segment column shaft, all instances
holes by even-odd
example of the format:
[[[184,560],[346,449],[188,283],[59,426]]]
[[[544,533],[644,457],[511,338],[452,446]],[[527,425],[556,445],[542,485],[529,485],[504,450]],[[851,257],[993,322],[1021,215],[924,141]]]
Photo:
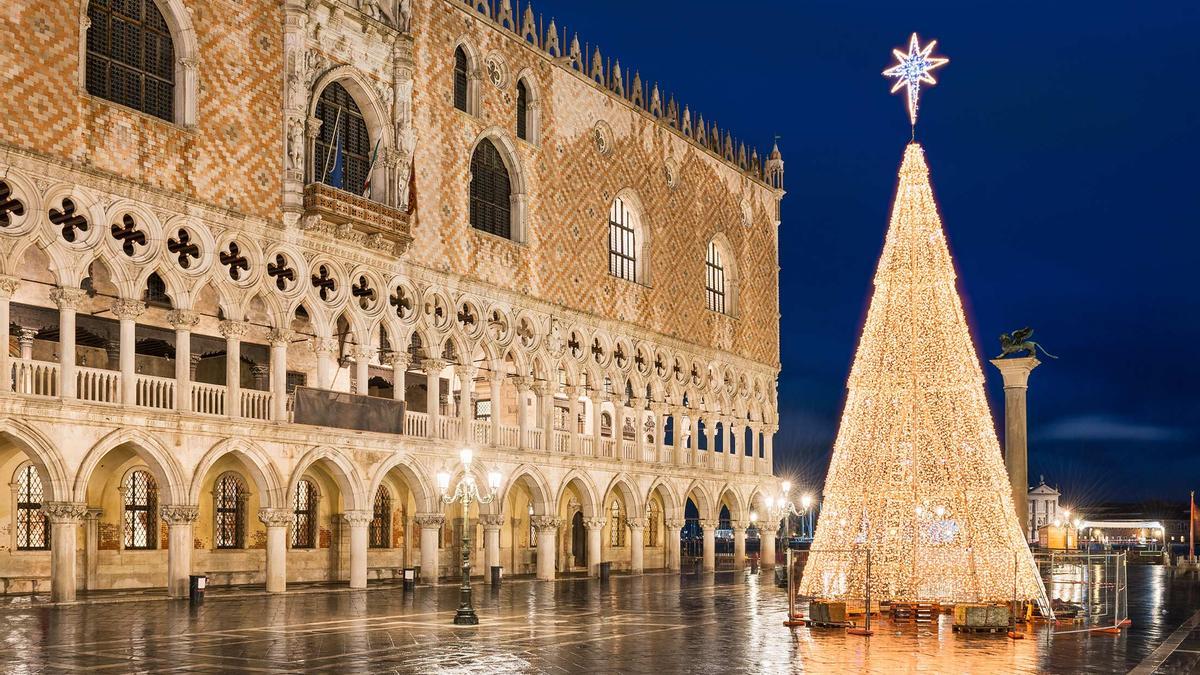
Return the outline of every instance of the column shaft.
[[[736,569],[740,569],[745,566],[746,556],[745,546],[746,540],[746,528],[738,526],[733,528],[734,560],[734,565]]]
[[[349,561],[350,573],[349,584],[350,588],[363,589],[367,587],[368,564],[368,527],[373,515],[366,511],[347,511],[343,516],[349,528]]]
[[[703,556],[702,569],[705,571],[711,571],[715,570],[715,523],[711,521],[705,521],[702,523],[703,529]]]
[[[635,525],[631,523],[629,527],[630,561],[630,570],[632,574],[642,574],[644,570],[644,528],[642,524]]]

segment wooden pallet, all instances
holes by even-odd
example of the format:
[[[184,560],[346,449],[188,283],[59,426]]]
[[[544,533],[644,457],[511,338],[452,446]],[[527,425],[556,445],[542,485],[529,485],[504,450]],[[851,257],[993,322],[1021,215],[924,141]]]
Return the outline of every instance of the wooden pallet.
[[[850,621],[846,622],[823,622],[807,620],[804,620],[804,624],[810,627],[825,628],[851,628],[855,626],[855,622]]]
[[[955,632],[978,634],[993,634],[998,633],[1007,634],[1009,629],[1008,626],[964,626],[954,625],[951,629]]]

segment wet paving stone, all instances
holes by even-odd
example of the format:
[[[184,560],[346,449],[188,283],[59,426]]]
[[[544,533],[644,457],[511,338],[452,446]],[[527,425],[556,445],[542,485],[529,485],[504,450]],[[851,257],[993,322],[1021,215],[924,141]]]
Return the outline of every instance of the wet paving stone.
[[[132,672],[525,673],[784,673],[788,672],[1121,673],[1183,673],[1200,671],[1200,581],[1157,567],[1129,568],[1132,627],[1119,635],[1051,634],[1043,627],[1017,642],[1000,635],[953,634],[947,615],[933,628],[877,622],[871,639],[847,635],[844,631],[785,627],[786,594],[758,576],[733,573],[615,577],[611,581],[507,582],[498,590],[476,584],[476,606],[482,623],[477,627],[456,627],[451,622],[459,598],[456,586],[424,587],[406,594],[399,586],[374,586],[366,591],[312,588],[275,597],[256,593],[215,593],[198,608],[181,601],[111,597],[102,602],[56,607],[14,601],[0,607],[0,671],[8,673]]]

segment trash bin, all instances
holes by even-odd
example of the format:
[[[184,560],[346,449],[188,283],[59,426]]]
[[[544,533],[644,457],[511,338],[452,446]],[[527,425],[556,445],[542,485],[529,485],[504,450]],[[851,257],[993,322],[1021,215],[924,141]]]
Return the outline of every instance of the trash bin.
[[[414,590],[415,586],[417,569],[411,568],[405,568],[403,571],[403,589],[405,592]]]
[[[501,582],[502,570],[502,566],[491,566],[491,584],[494,586],[499,586]]]
[[[606,582],[609,580],[611,569],[611,562],[600,562],[599,565],[599,580],[602,582]]]
[[[194,604],[202,603],[204,597],[207,580],[206,575],[189,575],[189,601]]]

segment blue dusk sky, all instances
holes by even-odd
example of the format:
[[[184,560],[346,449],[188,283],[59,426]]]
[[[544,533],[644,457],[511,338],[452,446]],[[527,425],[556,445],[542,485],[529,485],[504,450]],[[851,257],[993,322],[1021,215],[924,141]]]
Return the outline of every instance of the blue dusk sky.
[[[781,244],[782,360],[777,468],[812,486],[823,480],[844,399],[844,387],[865,312],[909,126],[901,94],[889,95],[890,82],[880,75],[914,30],[951,61],[937,72],[938,86],[924,88],[917,139],[924,145],[975,343],[983,358],[998,354],[997,334],[1029,324],[1057,360],[1046,359],[1032,377],[1029,395],[1030,473],[1064,489],[1064,502],[1081,507],[1104,500],[1187,499],[1187,490],[1200,487],[1200,196],[1200,78],[1200,4],[1112,1],[1039,3],[679,2],[541,0],[534,9],[629,68],[764,153],[778,133],[786,168]],[[999,373],[984,363],[994,416],[1003,415]]]

